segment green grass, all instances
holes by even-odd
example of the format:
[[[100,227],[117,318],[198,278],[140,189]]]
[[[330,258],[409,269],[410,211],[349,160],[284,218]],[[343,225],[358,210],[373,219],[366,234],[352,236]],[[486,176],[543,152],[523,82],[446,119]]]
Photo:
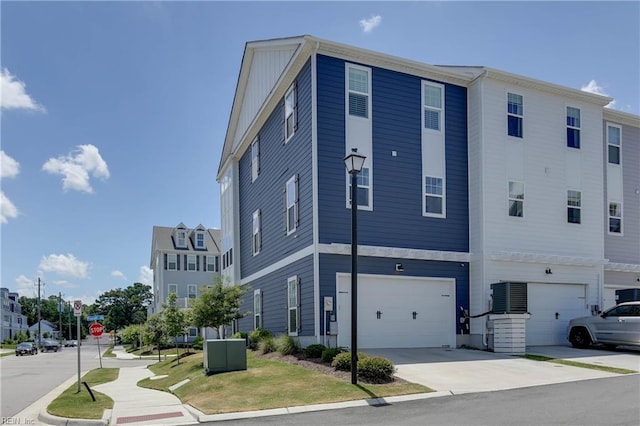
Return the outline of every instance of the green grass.
[[[81,391],[77,393],[77,383],[74,383],[52,402],[47,406],[47,411],[52,415],[69,418],[94,419],[101,419],[105,409],[109,409],[113,408],[113,400],[106,395],[92,389],[96,401],[94,402],[83,384],[81,384]],[[119,372],[119,368],[103,368],[90,371],[82,377],[82,381],[87,383],[90,388],[96,385],[109,382],[117,379]]]
[[[206,414],[213,414],[296,406],[400,395],[429,392],[433,390],[418,384],[396,382],[388,384],[361,384],[353,385],[349,382],[315,371],[283,362],[255,357],[253,352],[247,351],[248,370],[224,373],[207,376],[203,374],[202,354],[195,354],[182,359],[178,366],[175,359],[160,362],[149,367],[155,375],[168,374],[166,378],[155,380],[145,379],[138,383],[142,386],[165,391],[171,386],[185,379],[191,380],[173,392],[184,402],[190,404]]]
[[[0,348],[5,349],[16,349],[17,345],[18,344],[6,344],[2,343],[4,344],[0,344]]]
[[[15,352],[6,352],[8,353],[4,353],[0,354],[0,357],[13,356],[15,356]]]
[[[113,353],[113,349],[114,348],[110,347],[104,352],[105,353],[101,356],[106,357],[115,357],[117,356]]]
[[[611,367],[594,364],[585,363],[555,358],[538,355],[525,354],[521,357],[528,359],[539,361],[550,362],[559,364],[564,365],[577,367],[620,374],[631,374],[638,373],[638,371],[630,370],[621,368]]]

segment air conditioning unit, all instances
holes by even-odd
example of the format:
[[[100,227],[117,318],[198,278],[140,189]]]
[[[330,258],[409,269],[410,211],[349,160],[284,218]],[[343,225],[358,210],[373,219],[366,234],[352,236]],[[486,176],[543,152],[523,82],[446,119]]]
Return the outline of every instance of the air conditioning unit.
[[[501,282],[492,284],[491,287],[493,298],[492,313],[497,314],[528,313],[527,292],[527,283],[517,282]]]

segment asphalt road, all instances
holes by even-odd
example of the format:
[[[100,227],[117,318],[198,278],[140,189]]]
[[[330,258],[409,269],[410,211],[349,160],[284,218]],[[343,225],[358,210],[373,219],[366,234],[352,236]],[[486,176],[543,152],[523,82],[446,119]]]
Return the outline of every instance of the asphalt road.
[[[16,357],[12,355],[0,357],[0,418],[10,417],[20,412],[68,379],[77,375],[78,368],[77,361],[77,347],[68,347],[56,352],[38,353],[37,355]],[[81,372],[100,367],[100,361],[97,346],[92,342],[81,345]],[[148,365],[150,361],[124,360],[117,360],[113,358],[102,358],[102,366],[106,368],[123,366]],[[102,352],[107,347],[101,345]]]
[[[495,392],[488,392],[448,396],[375,407],[362,407],[279,416],[264,417],[223,422],[226,425],[326,425],[330,424],[349,425],[469,425],[513,426],[568,425],[629,425],[636,426],[640,424],[640,375],[624,376]]]

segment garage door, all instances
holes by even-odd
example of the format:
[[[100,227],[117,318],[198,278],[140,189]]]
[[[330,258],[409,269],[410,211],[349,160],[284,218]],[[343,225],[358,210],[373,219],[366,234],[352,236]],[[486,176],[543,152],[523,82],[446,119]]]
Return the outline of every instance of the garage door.
[[[532,317],[526,323],[526,346],[547,345],[563,345],[568,344],[566,337],[566,329],[570,319],[582,316],[588,315],[586,304],[586,285],[551,284],[542,284],[528,283],[528,310]]]
[[[455,279],[385,276],[375,275],[358,275],[358,348],[386,348],[455,346]],[[338,300],[337,318],[338,324],[338,345],[345,347],[351,347],[351,299],[350,295],[351,279],[348,274],[338,274],[337,280]]]

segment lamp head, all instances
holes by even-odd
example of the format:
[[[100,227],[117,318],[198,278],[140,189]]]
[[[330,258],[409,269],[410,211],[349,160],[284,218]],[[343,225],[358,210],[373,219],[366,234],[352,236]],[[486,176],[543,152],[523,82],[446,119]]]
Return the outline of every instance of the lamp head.
[[[344,158],[345,164],[347,170],[350,174],[355,173],[360,173],[363,167],[366,158],[364,155],[357,153],[357,148],[352,148],[352,152]]]

